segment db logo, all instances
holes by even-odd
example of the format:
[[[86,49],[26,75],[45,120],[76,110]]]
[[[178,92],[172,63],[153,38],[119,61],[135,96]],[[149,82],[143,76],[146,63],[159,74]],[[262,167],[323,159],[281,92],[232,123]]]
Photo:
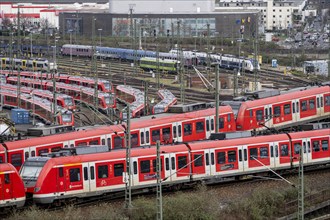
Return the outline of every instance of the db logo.
[[[60,185],[63,186],[63,181],[62,182],[61,180]]]
[[[7,187],[6,192],[7,193],[9,193],[9,189]]]

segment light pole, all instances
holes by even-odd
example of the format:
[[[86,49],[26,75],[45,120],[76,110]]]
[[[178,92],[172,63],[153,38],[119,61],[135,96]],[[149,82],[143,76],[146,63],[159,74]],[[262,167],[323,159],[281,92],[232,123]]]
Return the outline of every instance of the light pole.
[[[71,29],[69,30],[70,36],[70,45],[72,45],[72,30]],[[72,60],[72,46],[70,46],[70,61],[73,61]],[[71,62],[71,63],[72,63],[73,62]]]
[[[104,29],[98,29],[99,33],[99,42],[100,48],[102,45],[102,41],[101,40],[102,34],[102,30]]]
[[[33,49],[32,48],[32,32],[30,32],[30,58],[32,58]]]
[[[33,91],[29,94],[32,96],[33,110],[33,120],[32,123],[34,127],[35,124],[35,107],[34,96],[34,92]]]

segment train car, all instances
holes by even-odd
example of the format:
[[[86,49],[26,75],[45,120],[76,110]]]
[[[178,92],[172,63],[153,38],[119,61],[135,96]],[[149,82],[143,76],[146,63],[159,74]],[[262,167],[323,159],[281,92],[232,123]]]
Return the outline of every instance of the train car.
[[[153,114],[157,114],[167,112],[169,107],[170,107],[175,104],[176,104],[177,100],[176,98],[169,90],[165,89],[162,89],[158,91],[158,95],[160,96],[162,100],[153,107],[153,111],[152,109]]]
[[[141,115],[142,111],[145,107],[145,101],[144,92],[127,85],[118,85],[116,88],[117,92],[117,96],[119,101],[129,103],[130,107],[130,117],[134,117],[133,118],[137,117]],[[126,114],[123,110],[120,116],[121,119],[127,119],[127,112]]]
[[[65,84],[65,83],[56,82],[55,86],[57,92],[71,96],[74,100],[79,102],[83,102],[89,105],[94,106],[94,99],[95,93],[94,89],[76,85]],[[100,91],[96,94],[98,95],[98,106],[100,110],[105,111],[110,108],[115,108],[116,104],[115,99],[113,94],[105,93]],[[54,85],[52,81],[46,80],[40,80],[26,79],[21,78],[20,83],[28,87],[32,87],[45,90],[53,91]],[[10,84],[16,85],[18,78],[16,77],[7,77],[6,81]]]
[[[53,102],[54,94],[51,92],[47,90],[44,90],[34,89],[30,87],[20,86],[20,89],[21,93],[32,94],[33,94],[39,97],[48,99],[49,101]],[[65,109],[74,110],[76,109],[76,106],[74,101],[72,97],[65,94],[58,94],[60,93],[56,94],[57,105],[58,105]],[[2,83],[1,86],[2,90],[3,89],[9,90],[17,92],[18,91],[18,87],[15,85],[4,83]]]
[[[294,92],[272,97],[251,101],[243,102],[240,107],[237,115],[236,124],[237,130],[247,130],[258,129],[258,130],[267,129],[264,127],[277,128],[289,127],[313,121],[325,119],[330,117],[330,86],[323,86],[319,87],[313,87]]]
[[[33,95],[21,93],[20,96],[20,102],[21,102],[19,107],[31,111],[32,109],[32,113],[47,123],[50,123],[54,119],[52,107],[53,103],[45,99]],[[57,107],[56,112],[57,114],[55,118],[57,124],[62,125],[67,125],[74,126],[74,118],[72,112],[63,108],[59,106],[55,106]],[[18,107],[18,96],[16,91],[2,89],[0,91],[1,97],[4,106],[13,107]]]
[[[163,144],[167,143],[186,142],[208,139],[215,130],[215,109],[207,109],[198,111],[174,115],[160,117],[156,117],[152,119],[139,119],[131,122],[131,145],[133,149],[139,146],[146,146],[155,145],[158,139]],[[112,125],[110,126],[100,126],[90,129],[86,129],[68,133],[52,135],[43,137],[7,142],[6,143],[8,150],[8,162],[13,163],[18,170],[27,157],[39,156],[43,153],[47,153],[57,151],[62,148],[71,148],[83,145],[106,145],[111,149],[121,149],[126,147],[124,137],[126,130],[122,125]],[[224,133],[235,131],[235,124],[233,112],[230,106],[220,106],[219,111],[219,131]],[[0,144],[0,160],[4,161],[5,152],[3,147]]]
[[[24,206],[26,198],[25,193],[25,188],[24,184],[17,171],[13,165],[9,163],[3,163],[3,161],[1,161],[0,166],[0,208],[2,209],[10,207],[20,208],[20,207]]]
[[[53,70],[53,64],[48,62],[48,60],[39,58],[37,59],[17,59],[15,58],[11,60],[10,58],[2,57],[1,60],[1,68],[5,70],[9,70],[12,69],[18,70],[19,69],[23,71],[28,70],[36,72],[38,71],[42,72],[46,72],[49,70],[47,69]]]
[[[144,57],[140,59],[139,67],[143,69],[148,71],[153,70],[159,70],[160,72],[173,73],[177,73],[179,68],[180,62],[181,61],[167,59],[163,59],[147,57]]]
[[[300,156],[305,167],[309,166],[326,165],[330,163],[330,151],[329,147],[330,131],[325,130],[290,133],[290,141],[286,134],[272,135],[217,141],[208,141],[182,144],[174,146],[162,146],[160,150],[160,175],[163,187],[191,185],[192,183],[202,181],[206,183],[212,183],[224,181],[233,177],[240,178],[247,175],[262,176],[269,174],[269,169],[284,171],[294,169],[299,165]],[[75,155],[71,156],[61,156],[50,158],[29,158],[23,165],[20,173],[26,186],[33,195],[34,202],[38,204],[47,204],[64,202],[68,199],[72,200],[98,196],[125,190],[126,184],[125,180],[130,182],[134,190],[146,191],[157,184],[156,152],[155,147],[145,149],[132,149],[131,153],[130,166],[131,173],[129,179],[127,180],[126,150],[107,152]]]
[[[70,56],[70,55],[74,56],[85,57],[92,57],[93,53],[93,49],[92,46],[81,45],[65,44],[64,44],[61,49],[61,54],[64,55]]]

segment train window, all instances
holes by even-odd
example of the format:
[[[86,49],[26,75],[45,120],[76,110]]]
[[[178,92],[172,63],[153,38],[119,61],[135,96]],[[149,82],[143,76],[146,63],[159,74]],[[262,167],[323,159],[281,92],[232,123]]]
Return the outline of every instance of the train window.
[[[42,150],[38,150],[38,155],[45,154],[43,153],[48,153],[48,149],[40,149]]]
[[[214,153],[211,153],[211,165],[214,165]]]
[[[325,106],[330,106],[330,96],[325,96]]]
[[[122,163],[118,163],[120,164],[114,164],[114,175],[115,177],[122,176],[124,171],[124,164]]]
[[[276,145],[275,148],[275,156],[278,157],[278,145]]]
[[[244,149],[244,161],[247,161],[247,149]]]
[[[131,134],[131,145],[132,149],[133,147],[137,147],[138,145],[138,135],[136,132],[135,134]]]
[[[274,106],[274,117],[280,117],[281,113],[281,107],[280,106],[276,106],[275,108]]]
[[[184,124],[184,135],[187,136],[192,134],[192,124],[190,123],[188,124]]]
[[[51,147],[51,152],[57,152],[61,150],[61,147],[53,147],[52,149]]]
[[[144,132],[141,132],[140,135],[141,144],[144,144]]]
[[[220,118],[219,119],[219,129],[223,129],[224,127],[224,118],[222,117]]]
[[[227,117],[227,122],[230,122],[231,120],[231,114],[228,114]]]
[[[86,167],[84,167],[84,179],[85,181],[88,180],[88,168]]]
[[[90,141],[89,144],[90,145],[98,145],[99,143],[99,141],[97,140],[92,140],[94,141]]]
[[[319,141],[313,141],[313,151],[316,152],[320,151]]]
[[[320,97],[320,106],[323,107],[323,97]]]
[[[261,147],[260,150],[260,158],[268,158],[269,156],[268,147]]]
[[[228,151],[228,162],[236,162],[237,158],[236,153],[236,151]]]
[[[5,184],[10,184],[10,178],[9,174],[5,174],[4,177],[5,181]]]
[[[206,153],[205,156],[206,165],[208,166],[209,164],[209,153]]]
[[[274,151],[273,153],[274,147],[272,145],[270,149],[272,150],[270,150],[271,152],[271,157],[274,157]]]
[[[3,158],[4,157],[0,156],[0,163],[3,163]]]
[[[176,138],[177,136],[177,127],[175,126],[173,126],[173,137]]]
[[[217,163],[220,164],[225,164],[226,162],[225,152],[218,152],[217,155]]]
[[[308,152],[310,153],[311,151],[311,145],[309,140],[307,143]]]
[[[204,131],[204,122],[196,122],[196,132],[199,133],[203,133]]]
[[[94,180],[95,179],[94,170],[94,166],[91,166],[90,169],[90,174],[91,178],[89,179]]]
[[[153,162],[153,172],[157,172],[156,159],[155,159],[151,162]],[[162,159],[161,159],[160,163],[161,171],[163,170]]]
[[[268,108],[265,108],[265,119],[268,119]]]
[[[135,160],[133,163],[133,170],[134,174],[137,174],[137,163]]]
[[[150,171],[150,161],[148,160],[143,160],[145,161],[140,161],[140,169],[141,173],[149,173]]]
[[[239,161],[242,161],[242,150],[239,150]]]
[[[301,111],[307,111],[307,101],[302,101],[301,104]]]
[[[165,158],[165,168],[167,172],[169,169],[169,158]]]
[[[323,140],[321,141],[322,145],[322,149],[323,151],[327,151],[329,147],[329,145],[328,140]]]
[[[315,108],[315,100],[314,99],[310,99],[309,102],[309,109],[312,110]]]
[[[304,153],[308,152],[305,150],[307,150],[306,147],[306,142],[303,142],[303,145]]]
[[[64,175],[64,171],[63,167],[59,167],[59,177],[63,177]]]
[[[300,103],[296,102],[296,112],[299,113],[299,104]]]
[[[156,130],[152,130],[152,142],[157,142],[155,141],[160,140],[160,130],[158,129]]]
[[[249,151],[250,156],[250,160],[254,160],[258,158],[258,149],[256,148],[250,148]]]
[[[257,110],[256,113],[256,120],[259,121],[263,121],[263,111],[261,110]]]
[[[149,131],[146,131],[146,143],[149,143]]]
[[[206,121],[206,130],[209,131],[210,131],[210,126],[209,128],[210,124],[208,118]]]
[[[284,114],[286,115],[291,114],[291,105],[289,104],[285,104],[284,107]]]
[[[122,138],[117,136],[114,138],[114,148],[117,149],[124,147],[122,145]]]
[[[108,170],[108,165],[101,165],[99,166],[98,167],[98,178],[108,178],[109,175]]]
[[[74,144],[70,144],[70,148],[73,148],[74,146]]]
[[[76,182],[80,181],[80,169],[78,168],[73,168],[69,170],[70,182]]]
[[[317,108],[320,108],[320,99],[321,98],[317,97]]]
[[[288,145],[286,144],[284,144],[280,146],[281,152],[281,156],[288,156]]]
[[[295,113],[295,104],[293,102],[292,108],[292,112]]]
[[[196,167],[203,166],[203,155],[201,154],[195,154],[194,157],[194,166]]]
[[[29,152],[25,152],[25,159],[26,161],[29,157]]]
[[[272,107],[270,107],[269,110],[269,116],[271,119],[272,115]]]
[[[178,137],[181,137],[182,135],[182,126],[180,124],[178,127]]]
[[[211,130],[214,130],[214,119],[211,119]]]
[[[173,157],[171,157],[171,166],[172,170],[175,170],[175,158]]]
[[[185,168],[187,164],[187,156],[179,156],[178,159],[178,169]]]
[[[31,157],[35,157],[35,152],[34,149],[31,153]]]
[[[75,144],[78,146],[87,146],[87,142],[81,142],[79,143]]]
[[[168,128],[164,128],[162,129],[163,139],[164,142],[169,142],[171,138],[171,131],[169,127]]]
[[[300,152],[301,144],[299,143],[295,143],[294,146],[294,154],[299,154]]]
[[[249,110],[249,114],[251,119],[253,118],[253,110]]]
[[[110,150],[111,148],[111,138],[107,138],[107,145]]]
[[[104,145],[105,145],[105,139],[101,139],[101,144]]]
[[[11,157],[11,163],[14,167],[18,167],[22,165],[22,155],[20,154],[12,154]]]

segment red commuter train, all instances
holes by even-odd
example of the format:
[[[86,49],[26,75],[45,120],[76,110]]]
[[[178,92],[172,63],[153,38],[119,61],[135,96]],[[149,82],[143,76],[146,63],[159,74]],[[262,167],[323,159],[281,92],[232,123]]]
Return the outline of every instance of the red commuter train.
[[[294,133],[263,136],[217,141],[207,141],[169,146],[162,146],[160,150],[161,154],[161,172],[162,186],[167,187],[188,184],[197,181],[212,182],[219,182],[227,178],[240,177],[251,174],[256,175],[264,175],[268,173],[270,168],[274,170],[286,170],[298,166],[301,151],[304,166],[326,165],[330,163],[330,151],[329,147],[330,135],[330,129],[307,131]],[[94,196],[101,196],[108,193],[125,190],[126,170],[126,150],[52,158],[48,157],[37,158],[29,158],[22,167],[20,173],[29,192],[33,193],[33,200],[37,203],[47,204],[55,202],[59,202],[69,199],[82,198]],[[144,149],[132,149],[130,166],[131,174],[130,178],[132,189],[154,187],[156,183],[156,148],[146,148]]]
[[[170,116],[158,117],[154,119],[138,119],[131,123],[131,147],[154,145],[158,139],[162,143],[187,142],[208,139],[215,130],[215,109],[204,110]],[[125,131],[124,127],[120,125],[114,125],[110,126],[102,126],[86,130],[81,130],[73,132],[23,140],[14,141],[5,143],[8,150],[8,160],[18,169],[27,158],[41,155],[43,153],[54,152],[63,148],[67,148],[85,145],[106,145],[111,149],[119,149],[125,147],[124,133]],[[221,106],[219,110],[220,132],[231,132],[235,131],[235,124],[233,111],[230,106]],[[4,161],[5,154],[4,149],[0,144],[0,161]]]
[[[15,207],[19,208],[20,207],[24,206],[26,197],[25,194],[25,187],[23,182],[17,171],[13,165],[8,163],[0,163],[0,208]]]

